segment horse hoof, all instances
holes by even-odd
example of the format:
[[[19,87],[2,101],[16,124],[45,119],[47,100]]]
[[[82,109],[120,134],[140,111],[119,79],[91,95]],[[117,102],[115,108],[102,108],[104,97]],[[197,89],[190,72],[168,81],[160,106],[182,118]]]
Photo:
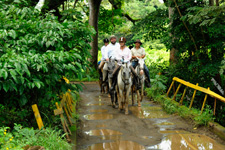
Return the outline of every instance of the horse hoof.
[[[115,108],[115,105],[112,105],[113,108]]]
[[[125,115],[128,115],[130,113],[126,112],[125,111]]]
[[[141,104],[138,104],[138,107],[141,107]]]
[[[108,95],[109,98],[112,96]]]

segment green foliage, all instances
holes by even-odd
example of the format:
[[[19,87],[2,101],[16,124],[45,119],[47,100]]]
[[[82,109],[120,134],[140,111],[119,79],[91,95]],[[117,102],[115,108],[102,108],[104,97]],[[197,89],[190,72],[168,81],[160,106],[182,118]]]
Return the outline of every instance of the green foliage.
[[[165,83],[167,82],[167,78],[165,76],[161,75],[156,75],[154,79],[151,79],[151,88],[145,90],[149,91],[148,92],[148,94],[152,96],[152,97],[163,94],[165,92],[166,88]]]
[[[202,114],[201,115],[201,111],[198,109],[192,108],[191,110],[187,107],[183,105],[184,106],[180,106],[179,103],[165,96],[161,95],[159,95],[155,96],[150,93],[152,92],[147,91],[148,96],[152,98],[153,98],[153,100],[160,103],[163,107],[166,112],[172,114],[176,113],[177,114],[186,119],[188,119],[192,120],[195,124],[195,126],[208,125],[208,123],[214,120],[212,111],[208,108],[210,107],[208,105],[204,110]]]
[[[23,150],[23,147],[28,146],[26,145],[33,146],[42,146],[47,150],[53,150],[57,149],[61,150],[70,149],[72,148],[70,144],[66,141],[65,134],[62,134],[61,130],[57,131],[53,129],[49,128],[48,128],[40,130],[35,130],[32,128],[24,128],[20,125],[15,124],[14,129],[12,132],[6,131],[10,128],[8,127],[0,127],[0,148],[3,149],[9,150],[10,149]]]
[[[0,93],[1,97],[0,104],[4,107],[1,107],[1,124],[12,126],[14,122],[20,123],[25,127],[34,123],[27,120],[33,119],[33,113],[31,109],[31,105],[36,103],[43,114],[49,114],[46,116],[51,116],[55,101],[59,101],[59,95],[61,92],[65,92],[69,89],[78,91],[82,89],[80,85],[75,85],[67,84],[63,78],[64,74],[68,77],[73,76],[81,78],[88,68],[88,63],[87,59],[90,55],[89,53],[91,37],[95,30],[78,21],[74,21],[64,20],[63,22],[59,22],[55,16],[50,13],[42,15],[35,9],[26,7],[20,8],[12,4],[10,5],[0,5],[0,77]]]
[[[168,13],[167,9],[155,9],[157,10],[150,13],[144,18],[138,22],[134,27],[133,25],[133,32],[135,32],[147,41],[151,40],[158,39],[162,38],[166,34],[168,34],[167,29],[169,19],[168,18]]]

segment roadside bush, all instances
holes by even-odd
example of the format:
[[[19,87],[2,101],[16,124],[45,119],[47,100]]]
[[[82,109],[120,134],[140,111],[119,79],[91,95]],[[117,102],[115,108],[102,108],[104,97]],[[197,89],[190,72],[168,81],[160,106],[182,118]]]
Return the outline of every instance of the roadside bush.
[[[12,132],[7,131],[11,128],[7,127],[0,127],[0,149],[10,150],[12,149],[19,150],[23,150],[25,146],[26,147],[35,146],[42,146],[47,150],[67,150],[72,148],[72,146],[66,141],[65,134],[61,134],[63,133],[59,130],[55,130],[50,128],[48,128],[41,130],[35,130],[32,128],[24,128],[20,125],[15,124],[14,129]]]
[[[54,102],[59,100],[59,95],[69,89],[78,91],[82,89],[80,85],[75,85],[67,84],[63,78],[64,74],[80,77],[85,73],[88,66],[87,58],[91,55],[89,53],[91,36],[94,32],[93,29],[78,21],[71,21],[65,20],[60,23],[52,13],[42,14],[33,8],[24,7],[20,8],[13,4],[7,5],[0,2],[0,94],[1,98],[0,103],[0,125],[13,126],[14,121],[25,126],[34,126],[35,124],[30,120],[35,120],[31,109],[31,105],[37,103],[40,111],[40,112],[46,116],[53,116]],[[50,122],[54,122],[52,119]]]

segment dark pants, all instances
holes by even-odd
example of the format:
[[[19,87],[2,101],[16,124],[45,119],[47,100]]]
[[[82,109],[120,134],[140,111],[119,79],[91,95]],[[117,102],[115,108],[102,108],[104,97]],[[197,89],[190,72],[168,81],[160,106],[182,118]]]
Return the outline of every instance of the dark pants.
[[[148,69],[146,65],[144,63],[144,71],[147,78],[147,80],[150,84],[150,74]],[[138,64],[138,61],[132,61],[132,65],[134,69],[135,69]]]

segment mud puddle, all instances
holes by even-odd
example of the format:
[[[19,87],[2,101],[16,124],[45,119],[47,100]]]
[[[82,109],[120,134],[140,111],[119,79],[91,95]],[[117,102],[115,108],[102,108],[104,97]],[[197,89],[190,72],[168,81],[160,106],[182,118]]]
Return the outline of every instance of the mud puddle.
[[[146,148],[148,150],[153,149],[172,150],[224,150],[225,148],[225,146],[218,143],[214,140],[204,135],[194,134],[171,134],[173,135],[168,135],[164,138],[160,144],[154,146],[150,146]]]
[[[193,126],[181,118],[174,115],[170,115],[163,111],[161,107],[145,98],[144,99],[141,107],[136,106],[131,106],[131,101],[129,101],[129,115],[125,115],[122,111],[112,108],[110,99],[107,94],[103,95],[97,92],[98,86],[94,84],[87,84],[85,90],[81,94],[81,99],[82,99],[80,108],[81,124],[80,126],[77,150],[151,150],[155,149],[170,150],[193,150],[201,149],[208,150],[214,149],[216,150],[225,149],[222,140],[219,145],[217,138],[211,135],[209,131],[202,133],[196,129],[194,134],[193,131]],[[211,137],[205,136],[210,135]]]
[[[89,146],[87,150],[145,150],[145,147],[137,143],[130,141],[117,141],[115,142],[103,143],[99,143]]]
[[[88,120],[100,120],[113,119],[113,115],[111,114],[106,114],[103,113],[99,114],[92,114],[84,115],[84,118]]]

